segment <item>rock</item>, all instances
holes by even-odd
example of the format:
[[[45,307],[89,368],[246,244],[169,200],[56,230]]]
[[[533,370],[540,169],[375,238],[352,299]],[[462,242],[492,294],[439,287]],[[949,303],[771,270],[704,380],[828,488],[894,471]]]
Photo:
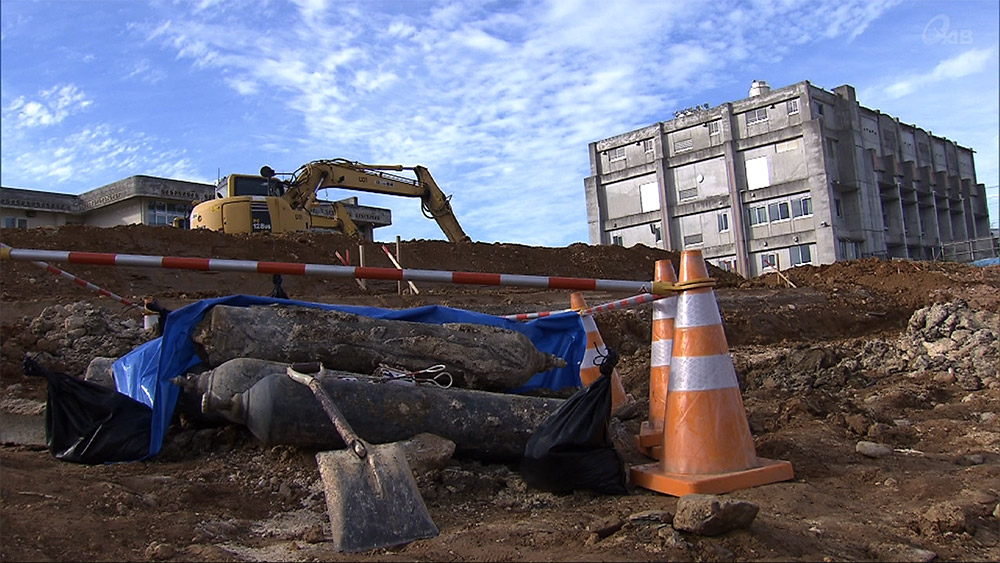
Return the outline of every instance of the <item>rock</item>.
[[[931,356],[944,356],[949,352],[956,348],[956,343],[949,338],[944,338],[931,342],[923,342],[923,345],[927,352]]]
[[[985,461],[985,457],[981,454],[975,453],[973,454],[968,454],[961,457],[956,460],[956,463],[961,466],[969,466],[982,465]]]
[[[901,544],[878,544],[869,547],[869,550],[877,556],[877,559],[885,562],[915,562],[928,563],[938,557],[935,552],[909,545]]]
[[[608,516],[596,520],[587,525],[586,530],[598,536],[599,539],[603,539],[613,534],[619,530],[624,526],[624,520],[615,516]]]
[[[303,541],[313,544],[322,542],[327,540],[324,534],[322,526],[317,524],[317,525],[310,526],[305,529],[300,536]]]
[[[746,501],[736,500],[725,500],[715,495],[691,494],[682,497],[678,500],[676,513],[673,520],[673,525],[675,529],[691,532],[699,535],[710,536],[719,535],[735,529],[750,527],[760,508],[755,504]]]
[[[452,458],[457,445],[451,440],[429,433],[421,433],[401,443],[408,463],[412,472],[415,476],[437,470],[446,466]]]
[[[882,458],[893,453],[893,449],[886,445],[867,441],[859,441],[856,446],[856,452],[870,458]]]
[[[145,556],[150,559],[163,560],[173,557],[176,552],[175,548],[169,544],[153,541],[145,550]]]
[[[659,530],[658,534],[664,541],[666,547],[681,549],[689,549],[693,546],[684,539],[682,535],[676,530],[670,527],[664,527]]]
[[[112,370],[112,366],[117,358],[103,357],[94,357],[88,365],[83,379],[114,390],[116,387]]]
[[[868,420],[863,414],[854,414],[845,416],[845,421],[849,429],[856,434],[861,435],[865,435],[867,432],[869,424]]]
[[[957,383],[963,390],[970,391],[978,391],[981,387],[981,380],[974,375],[963,375],[957,378]]]
[[[947,385],[950,384],[955,383],[956,377],[954,373],[948,372],[945,372],[937,374],[932,378],[935,382]]]
[[[674,517],[674,513],[666,510],[645,510],[628,516],[629,523],[650,524],[672,524]]]
[[[918,524],[922,535],[929,536],[942,535],[946,533],[963,533],[967,527],[967,518],[961,506],[949,501],[945,501],[932,505],[920,518]]]

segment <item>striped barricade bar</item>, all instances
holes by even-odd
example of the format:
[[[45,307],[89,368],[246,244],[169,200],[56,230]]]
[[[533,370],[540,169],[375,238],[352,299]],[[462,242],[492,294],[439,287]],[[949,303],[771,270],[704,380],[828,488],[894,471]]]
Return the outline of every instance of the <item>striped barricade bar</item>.
[[[30,261],[34,264],[53,274],[69,280],[78,285],[94,292],[102,296],[108,297],[129,307],[139,307],[136,304],[116,294],[63,270],[43,261]],[[5,253],[10,248],[7,244],[0,243]]]
[[[252,261],[221,259],[100,253],[68,251],[2,248],[1,260],[60,262],[91,265],[177,269],[208,271],[237,272],[385,280],[390,281],[414,281],[453,284],[523,287],[583,291],[640,292],[648,294],[652,281],[643,281],[486,273],[368,267],[339,266],[319,264]]]
[[[630,308],[667,297],[649,293],[644,293],[638,295],[583,309],[578,312],[582,315],[590,315],[598,313]],[[565,309],[563,310],[516,314],[502,316],[502,318],[519,321],[525,321],[572,311],[574,309]]]

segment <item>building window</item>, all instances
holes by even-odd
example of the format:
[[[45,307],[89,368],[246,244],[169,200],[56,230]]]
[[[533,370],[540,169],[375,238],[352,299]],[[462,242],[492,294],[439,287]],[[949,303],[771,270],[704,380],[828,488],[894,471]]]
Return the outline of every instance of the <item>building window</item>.
[[[703,241],[703,235],[700,233],[696,234],[688,235],[683,238],[683,243],[685,247],[696,245],[700,245]]]
[[[674,142],[674,152],[677,153],[684,152],[693,149],[693,139],[686,139]]]
[[[772,268],[777,268],[777,258],[776,254],[770,253],[761,254],[761,269],[766,270]]]
[[[641,212],[646,213],[644,212],[656,211],[660,209],[660,203],[658,185],[656,182],[650,182],[639,186]]]
[[[774,222],[788,219],[790,215],[789,210],[789,202],[781,202],[779,203],[772,203],[768,205],[768,213],[771,222]]]
[[[709,135],[711,136],[720,134],[720,126],[721,122],[718,120],[716,120],[708,123]]]
[[[812,215],[811,197],[805,197],[797,199],[793,199],[791,203],[792,209],[792,217],[798,217]]]
[[[771,182],[768,161],[766,156],[762,156],[745,161],[745,165],[747,185],[748,190],[753,190],[769,186]]]
[[[608,151],[609,158],[609,162],[613,162],[622,160],[626,160],[625,147],[617,147],[619,148],[612,149]]]
[[[811,256],[810,245],[806,244],[789,247],[790,259],[791,265],[794,266],[811,263]]]
[[[799,114],[799,100],[797,99],[787,100],[786,105],[787,113],[788,115]]]
[[[655,242],[660,242],[662,239],[662,234],[659,226],[654,224],[650,224],[650,230],[654,237]]]
[[[685,200],[697,198],[698,194],[698,190],[696,186],[695,188],[691,188],[678,191],[679,200]]]
[[[777,143],[775,146],[776,153],[780,153],[794,151],[799,148],[799,138],[789,140]]]
[[[736,268],[736,263],[735,259],[726,260],[724,259],[719,261],[719,267],[726,271],[731,272],[735,272]]]
[[[654,153],[654,143],[653,139],[648,139],[643,141],[643,149],[645,153]]]
[[[816,105],[817,114],[821,116],[825,115],[824,114],[824,108],[822,104],[817,102],[815,105]]]
[[[23,229],[28,227],[28,223],[26,218],[6,217],[5,219],[4,217],[3,228],[16,228]]]
[[[618,235],[613,235],[612,238],[612,244],[618,246],[624,246],[623,244],[623,240],[622,236]]]
[[[150,225],[172,225],[174,218],[179,217],[183,219],[188,219],[191,210],[186,206],[179,204],[167,203],[160,201],[150,201],[147,206],[145,224]]]
[[[767,212],[765,206],[757,206],[749,208],[749,222],[751,226],[761,224],[767,223]]]
[[[758,108],[760,109],[753,110],[747,113],[747,125],[750,125],[766,121],[768,120],[767,108]]]
[[[729,231],[729,221],[728,212],[723,212],[718,214],[717,218],[718,224],[718,229],[720,233]]]

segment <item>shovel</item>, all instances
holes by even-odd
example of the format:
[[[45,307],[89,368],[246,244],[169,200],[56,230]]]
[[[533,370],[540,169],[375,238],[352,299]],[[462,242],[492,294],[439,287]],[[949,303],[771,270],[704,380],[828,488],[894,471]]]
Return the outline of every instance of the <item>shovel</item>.
[[[327,392],[313,375],[302,372],[321,373],[323,369],[320,363],[290,365],[286,372],[290,378],[310,388],[317,398],[347,447],[343,450],[318,452],[317,461],[323,482],[335,550],[343,552],[358,552],[404,544],[420,539],[435,537],[440,533],[428,513],[406,459],[403,448],[398,442],[376,445],[365,442],[354,432]]]

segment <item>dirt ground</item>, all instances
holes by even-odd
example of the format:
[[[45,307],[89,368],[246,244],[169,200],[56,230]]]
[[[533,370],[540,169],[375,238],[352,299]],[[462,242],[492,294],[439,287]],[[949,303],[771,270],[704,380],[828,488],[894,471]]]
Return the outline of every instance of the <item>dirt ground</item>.
[[[636,487],[622,497],[579,492],[559,496],[527,487],[516,467],[455,458],[446,467],[417,474],[420,490],[441,535],[397,548],[347,555],[333,551],[315,451],[286,446],[264,447],[242,426],[200,426],[180,420],[169,431],[161,455],[144,462],[89,466],[57,461],[44,447],[0,444],[0,556],[1,560],[112,561],[570,561],[943,561],[1000,561],[1000,345],[997,340],[1000,299],[1000,267],[869,259],[786,271],[795,288],[774,274],[751,280],[711,269],[758,456],[792,462],[795,480],[729,493],[723,498],[747,500],[761,509],[750,527],[711,537],[675,531],[669,523],[642,517],[649,510],[675,512],[677,499]],[[137,311],[81,288],[28,262],[1,262],[0,267],[0,397],[6,410],[40,405],[47,392],[43,381],[22,375],[21,358],[29,353],[49,368],[80,376],[93,356],[120,356],[148,337]],[[20,248],[338,264],[336,252],[358,265],[359,245],[337,234],[230,236],[207,232],[133,226],[104,229],[77,227],[0,231],[0,242]],[[656,259],[678,260],[678,254],[642,247],[601,247],[578,244],[563,248],[416,240],[401,242],[401,261],[405,268],[639,280],[650,280]],[[568,308],[569,292],[514,288],[418,284],[419,294],[398,294],[396,282],[368,281],[364,290],[354,280],[285,276],[283,287],[292,299],[399,309],[434,304],[500,315]],[[75,275],[134,301],[150,298],[171,309],[207,298],[236,294],[269,295],[271,276],[56,264]],[[627,390],[640,400],[635,416],[610,421],[616,447],[630,465],[651,462],[632,447],[631,438],[648,414],[651,314],[647,306],[594,316],[605,342],[621,354],[618,371]],[[56,337],[43,331],[43,312],[55,305],[122,322],[107,322],[100,339]],[[365,265],[391,267],[379,244],[365,246]],[[593,305],[628,296],[585,291],[586,302]],[[859,452],[863,441],[886,445],[879,454]]]

